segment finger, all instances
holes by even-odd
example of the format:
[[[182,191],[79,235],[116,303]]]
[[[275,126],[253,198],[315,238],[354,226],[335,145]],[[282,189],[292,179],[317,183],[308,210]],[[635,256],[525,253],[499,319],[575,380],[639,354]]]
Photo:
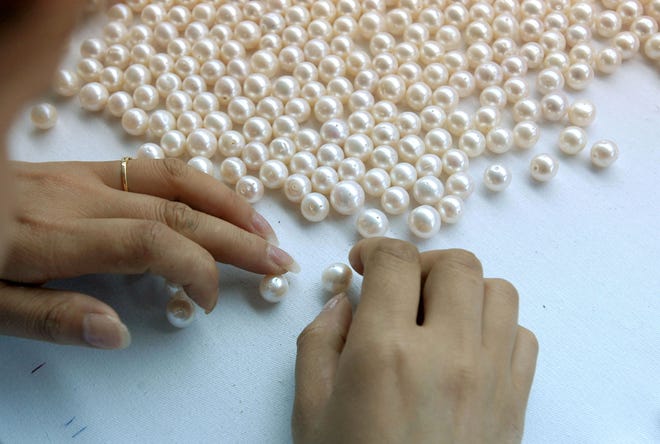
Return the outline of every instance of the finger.
[[[307,428],[317,418],[332,392],[334,379],[339,357],[343,349],[351,322],[351,304],[344,294],[339,294],[328,301],[322,312],[303,330],[297,341],[296,380],[294,410],[293,420],[295,433]]]
[[[230,264],[256,273],[278,275],[288,272],[300,272],[300,267],[289,254],[260,237],[226,221],[195,210],[183,203],[140,194],[113,191],[110,200],[116,203],[105,210],[104,217],[142,219],[159,221],[206,249],[217,261]]]
[[[134,159],[127,163],[127,178],[129,190],[134,193],[146,194],[184,203],[195,209],[214,216],[262,237],[274,244],[278,243],[273,229],[263,216],[256,212],[248,202],[218,180],[189,166],[180,160],[171,158],[162,160],[148,159]],[[118,190],[123,190],[120,172],[120,162],[101,162],[94,165],[97,172],[106,185]]]
[[[70,345],[83,345],[105,349],[120,349],[128,347],[131,341],[130,333],[115,311],[104,303],[89,296],[77,293],[39,288],[16,287],[0,283],[0,334],[15,336]]]
[[[467,345],[466,341],[473,345],[481,345],[481,331],[484,290],[482,267],[478,259],[471,253],[464,250],[444,250],[430,252],[425,255],[424,262],[431,267],[424,285],[423,295],[424,315],[424,325],[439,329],[446,334],[456,337],[458,346]]]
[[[518,303],[519,299],[517,291],[513,285],[506,280],[498,279],[484,279],[485,289],[482,322],[482,336],[485,347],[493,352],[501,362],[509,363],[513,353],[518,327]]]
[[[356,322],[362,323],[362,319],[367,320],[368,325],[389,325],[393,322],[401,322],[405,324],[415,325],[417,311],[419,306],[421,265],[419,253],[414,245],[400,240],[381,238],[374,238],[364,240],[355,245],[349,255],[349,259],[354,268],[364,276],[362,286],[361,299],[356,312]]]
[[[151,272],[164,277],[171,282],[181,285],[189,296],[209,313],[214,308],[218,295],[218,270],[214,259],[205,249],[161,223],[156,221],[128,219],[89,219],[74,225],[68,235],[57,240],[67,245],[74,245],[75,248],[57,248],[59,263],[66,264],[66,269],[59,270],[58,277],[71,277],[87,274],[108,273],[137,274]]]
[[[539,348],[538,340],[532,332],[524,327],[518,326],[515,344],[511,362],[512,370],[512,380],[521,401],[525,406],[529,395],[534,377]]]

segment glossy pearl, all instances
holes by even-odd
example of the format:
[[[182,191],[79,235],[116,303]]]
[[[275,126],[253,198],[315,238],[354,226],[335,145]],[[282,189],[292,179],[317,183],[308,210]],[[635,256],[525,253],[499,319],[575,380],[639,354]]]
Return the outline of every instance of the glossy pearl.
[[[413,196],[418,203],[432,205],[438,203],[444,194],[444,186],[440,179],[434,176],[424,176],[416,181],[413,186]]]
[[[162,148],[158,145],[154,143],[145,143],[138,148],[136,156],[137,158],[154,159],[165,159],[165,154]]]
[[[235,189],[236,193],[245,199],[249,203],[253,204],[261,200],[264,195],[264,187],[262,182],[257,177],[247,175],[242,177],[236,182]]]
[[[330,202],[335,211],[343,215],[350,215],[355,214],[361,210],[364,205],[365,197],[364,191],[360,184],[354,181],[348,180],[337,182],[330,194]]]
[[[439,212],[433,207],[429,205],[423,205],[413,209],[409,214],[408,219],[408,226],[410,230],[415,236],[426,239],[433,237],[439,232],[441,225],[441,218]]]
[[[300,205],[301,213],[305,219],[311,222],[319,222],[323,220],[328,216],[330,209],[330,204],[327,198],[322,194],[315,192],[313,192],[306,195],[302,200]]]
[[[360,159],[354,157],[350,157],[341,161],[337,169],[338,175],[340,180],[349,180],[360,181],[364,176],[366,172],[366,168],[364,164]]]
[[[42,103],[32,107],[30,113],[30,118],[32,123],[37,129],[46,130],[53,128],[57,124],[58,116],[57,109],[52,105],[48,103]]]
[[[458,144],[459,149],[463,151],[467,156],[471,158],[480,156],[485,151],[486,145],[486,140],[483,134],[476,130],[468,130],[462,134],[459,139]]]
[[[527,121],[522,121],[516,124],[513,130],[513,141],[516,146],[521,149],[528,149],[536,145],[540,137],[540,130],[538,126],[534,121],[526,120]]]
[[[220,176],[222,180],[226,183],[231,185],[235,185],[241,177],[245,176],[247,171],[246,165],[244,163],[240,158],[236,157],[230,157],[225,159],[224,159],[220,165]]]
[[[614,142],[607,140],[599,140],[592,146],[590,156],[592,164],[598,167],[603,168],[608,167],[617,160],[619,153],[618,146]]]
[[[169,112],[165,110],[156,110],[149,115],[148,131],[152,136],[158,138],[162,137],[165,133],[176,128],[176,121],[173,115]],[[110,108],[110,100],[108,103],[108,108]]]
[[[195,129],[187,136],[187,151],[192,156],[203,156],[209,158],[213,157],[213,156],[217,150],[218,142],[214,134],[208,130],[204,129]]]
[[[167,157],[177,157],[181,156],[184,152],[186,147],[186,136],[181,132],[176,130],[172,130],[167,132],[161,137],[160,144]]]
[[[410,197],[407,191],[403,188],[399,186],[393,186],[384,191],[381,197],[381,208],[387,213],[395,215],[403,214],[408,208],[410,204]]]
[[[446,194],[456,195],[462,199],[465,200],[471,195],[474,190],[474,182],[471,176],[465,172],[457,172],[446,179],[445,186]]]
[[[101,84],[96,82],[92,82],[87,84],[80,89],[79,96],[80,106],[87,111],[96,112],[100,111],[105,108],[109,95],[107,88]]]
[[[282,188],[288,176],[288,168],[284,163],[278,160],[271,159],[264,162],[260,168],[259,173],[259,177],[267,189],[277,189]]]
[[[169,300],[166,307],[166,316],[169,323],[173,326],[179,328],[185,328],[192,324],[195,318],[196,309],[193,301],[181,290],[174,294]]]
[[[147,131],[149,122],[149,117],[144,110],[137,108],[132,108],[125,112],[122,117],[121,122],[122,128],[129,134],[135,136],[143,135]]]
[[[259,293],[264,300],[271,303],[277,303],[283,300],[289,289],[289,284],[287,280],[284,276],[268,275],[261,280],[259,287]]]
[[[240,132],[233,130],[226,131],[218,138],[217,149],[224,157],[240,156],[246,144],[245,138]]]
[[[410,189],[414,184],[417,179],[417,171],[415,167],[409,163],[403,162],[395,165],[390,171],[390,175],[391,181],[394,186],[399,186],[405,189]]]
[[[577,126],[584,127],[588,126],[594,121],[596,113],[596,109],[592,102],[585,100],[578,100],[569,106],[567,115],[570,123]]]
[[[290,201],[299,204],[306,195],[312,192],[312,185],[310,180],[307,176],[297,173],[289,176],[286,180],[283,187],[286,198]]]
[[[65,69],[60,69],[55,74],[53,81],[53,90],[59,95],[65,97],[70,97],[76,95],[80,89],[81,83],[76,73]]]
[[[558,144],[560,150],[565,154],[570,155],[574,155],[583,150],[587,142],[587,136],[585,130],[576,126],[570,126],[565,128],[560,132]]]
[[[469,166],[469,159],[467,154],[463,151],[456,149],[449,149],[442,155],[443,170],[449,175],[462,171],[466,171]]]
[[[548,154],[540,154],[531,159],[530,165],[530,171],[532,178],[540,182],[545,182],[550,180],[556,176],[559,166],[558,162],[555,158]]]
[[[351,269],[348,265],[341,263],[334,263],[323,270],[321,278],[322,286],[325,291],[334,294],[338,294],[347,291],[352,281],[353,273]]]
[[[456,223],[461,217],[463,213],[464,204],[463,200],[459,197],[455,195],[448,195],[443,197],[438,205],[438,209],[443,223],[452,224]]]
[[[555,92],[545,95],[541,100],[541,111],[544,118],[549,121],[553,122],[561,120],[566,115],[568,108],[568,98],[563,92]]]
[[[502,154],[508,151],[512,148],[514,138],[511,130],[503,127],[495,127],[489,131],[486,137],[486,146],[490,152],[497,154]]]
[[[499,164],[494,164],[487,167],[484,172],[483,180],[484,184],[490,191],[497,192],[502,191],[508,187],[511,181],[511,173],[506,166]]]
[[[377,209],[366,209],[358,215],[356,222],[357,231],[360,235],[366,238],[385,236],[389,228],[389,221],[386,215],[381,211]]]
[[[199,171],[212,176],[214,175],[215,168],[212,161],[206,157],[200,156],[194,156],[186,163],[193,168]]]
[[[541,110],[540,103],[533,99],[527,98],[519,101],[513,106],[512,113],[513,118],[515,122],[528,121],[538,121],[541,115]]]

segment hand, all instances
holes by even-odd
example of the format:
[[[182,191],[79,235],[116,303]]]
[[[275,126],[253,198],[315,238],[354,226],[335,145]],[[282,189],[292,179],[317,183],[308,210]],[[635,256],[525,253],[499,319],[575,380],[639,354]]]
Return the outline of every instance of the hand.
[[[219,282],[216,260],[262,274],[282,274],[288,271],[297,271],[297,265],[289,255],[274,245],[276,238],[271,226],[245,201],[217,180],[174,159],[158,160],[137,159],[129,162],[127,168],[129,192],[122,191],[119,162],[79,163],[12,164],[17,199],[14,221],[10,231],[8,257],[0,271],[0,279],[11,282],[0,283],[0,333],[44,340],[65,344],[89,345],[101,348],[120,348],[128,345],[130,336],[114,310],[102,302],[86,295],[15,285],[19,284],[40,284],[50,280],[97,273],[119,273],[132,274],[152,272],[184,287],[189,296],[208,312],[213,309],[218,297]]]
[[[349,255],[352,266],[364,276],[360,303],[352,321],[350,303],[343,294],[331,299],[321,313],[299,336],[296,372],[296,394],[292,421],[294,441],[300,443],[382,444],[387,443],[517,443],[521,442],[526,405],[534,374],[538,345],[533,333],[517,325],[518,295],[511,283],[497,279],[484,279],[480,262],[470,253],[460,250],[434,251],[420,255],[413,245],[400,241],[384,239],[371,239],[358,243]],[[416,322],[420,303],[423,309],[421,325]]]

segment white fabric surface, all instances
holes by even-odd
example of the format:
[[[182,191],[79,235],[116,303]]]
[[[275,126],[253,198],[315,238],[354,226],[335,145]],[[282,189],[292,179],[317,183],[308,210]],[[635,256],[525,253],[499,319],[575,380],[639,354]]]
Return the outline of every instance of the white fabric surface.
[[[469,201],[464,219],[457,226],[444,227],[435,239],[418,243],[422,249],[457,247],[473,250],[482,260],[486,275],[508,278],[520,292],[520,322],[537,333],[541,349],[527,416],[525,443],[660,443],[660,271],[660,210],[658,123],[660,119],[660,85],[657,69],[637,58],[611,77],[597,80],[582,97],[590,97],[598,106],[597,122],[588,129],[589,139],[612,138],[620,145],[621,158],[607,171],[590,168],[586,151],[576,158],[561,157],[559,176],[545,186],[532,183],[526,170],[532,153],[510,153],[501,157],[515,174],[511,187],[500,195],[491,195],[480,185]],[[163,283],[155,277],[92,276],[55,284],[98,296],[115,307],[133,333],[133,345],[125,351],[107,352],[46,344],[12,338],[0,338],[0,442],[8,444],[30,442],[159,442],[289,443],[296,336],[320,309],[326,298],[320,288],[320,271],[331,262],[343,261],[357,238],[352,219],[334,216],[319,225],[305,223],[295,207],[273,193],[256,206],[274,224],[283,246],[299,260],[304,271],[291,279],[290,296],[276,307],[261,301],[256,290],[260,277],[222,265],[222,295],[216,310],[182,331],[174,330],[165,321]],[[61,120],[54,129],[45,133],[34,131],[25,112],[19,116],[10,140],[11,158],[23,160],[110,160],[133,154],[141,141],[123,136],[116,121],[81,112],[76,102],[57,102]],[[535,152],[557,152],[556,143],[559,126],[548,126]],[[403,222],[394,218],[391,236],[409,238]],[[472,165],[472,174],[479,179],[488,160],[480,159]],[[353,297],[358,295],[359,280],[352,289]],[[44,361],[45,365],[32,374],[31,370]]]

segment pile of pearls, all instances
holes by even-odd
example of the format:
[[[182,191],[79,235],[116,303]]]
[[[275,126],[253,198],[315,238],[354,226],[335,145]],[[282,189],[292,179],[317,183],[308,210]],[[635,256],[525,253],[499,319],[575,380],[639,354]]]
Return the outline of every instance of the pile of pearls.
[[[281,190],[309,222],[323,221],[332,210],[343,216],[355,216],[358,233],[366,237],[386,234],[390,218],[406,214],[411,233],[424,239],[436,235],[442,224],[457,223],[476,184],[469,171],[471,159],[484,155],[498,157],[512,150],[531,150],[540,139],[540,123],[566,125],[555,144],[561,156],[577,156],[587,145],[586,127],[594,121],[596,108],[589,100],[570,100],[567,91],[583,91],[596,75],[610,75],[639,52],[655,63],[660,62],[660,0],[464,0],[255,0],[239,1],[158,0],[130,0],[109,7],[102,35],[84,40],[75,70],[62,69],[57,73],[53,89],[63,97],[78,95],[81,107],[90,112],[104,111],[120,119],[124,131],[149,141],[138,149],[138,157],[189,159],[191,166],[218,176],[252,204],[260,200],[267,190]],[[553,153],[530,153],[530,175],[540,182],[548,181],[558,173],[559,160]],[[485,188],[500,193],[511,184],[511,170],[499,159],[482,173]],[[602,139],[591,147],[590,158],[595,167],[607,167],[619,157],[616,143]],[[477,96],[478,108],[467,106],[467,98]],[[505,110],[509,109],[514,123],[504,121]]]

